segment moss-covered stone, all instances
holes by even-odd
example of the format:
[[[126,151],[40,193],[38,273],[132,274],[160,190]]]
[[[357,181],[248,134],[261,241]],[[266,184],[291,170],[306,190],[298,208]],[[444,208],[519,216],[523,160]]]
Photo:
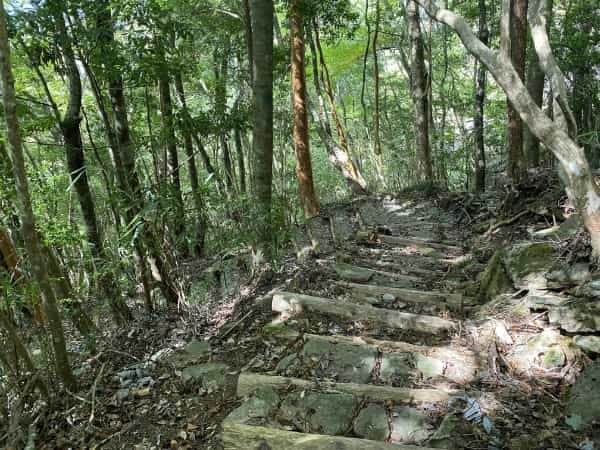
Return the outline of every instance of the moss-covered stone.
[[[553,247],[549,243],[531,243],[521,244],[512,248],[505,257],[505,264],[507,272],[516,287],[539,288],[546,288],[546,282],[545,274],[551,269],[554,263],[555,252]]]
[[[479,291],[477,297],[482,304],[493,299],[498,295],[507,292],[512,289],[512,284],[510,279],[506,273],[503,262],[506,253],[502,250],[497,250],[489,261],[487,266],[482,275]]]

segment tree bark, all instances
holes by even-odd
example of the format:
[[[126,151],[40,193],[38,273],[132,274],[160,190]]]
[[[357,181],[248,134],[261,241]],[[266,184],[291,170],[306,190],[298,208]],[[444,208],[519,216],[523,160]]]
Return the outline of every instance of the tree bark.
[[[321,47],[320,46],[316,28],[316,23],[313,21],[309,43],[311,49],[313,72],[313,80],[319,101],[319,110],[311,106],[313,119],[317,124],[317,130],[322,141],[328,152],[330,161],[341,171],[342,175],[348,182],[352,190],[357,193],[367,193],[367,184],[359,169],[353,160],[350,153],[341,124],[337,115],[333,101],[333,93],[327,88],[330,84],[328,73]],[[331,129],[325,108],[321,86],[319,82],[319,77],[323,80],[324,87],[328,96],[333,117],[340,142],[339,145],[334,141]],[[317,56],[319,57],[322,72],[320,77],[317,63]]]
[[[253,82],[253,40],[252,21],[249,0],[242,0],[243,19],[244,23],[245,35],[247,50],[249,66],[249,71],[250,85],[252,88]]]
[[[376,173],[381,183],[385,185],[384,164],[382,151],[381,134],[380,126],[381,122],[380,117],[380,83],[378,51],[378,39],[381,13],[379,0],[375,0],[375,5],[376,13],[372,47],[373,56],[374,97],[374,135],[375,143],[374,148]]]
[[[310,149],[310,144],[308,120],[307,87],[306,89],[305,66],[304,24],[301,7],[301,0],[292,0],[289,11],[291,40],[291,71],[293,122],[293,139],[296,155],[296,173],[300,199],[304,209],[305,218],[310,218],[319,214],[319,206],[314,187]]]
[[[527,41],[527,16],[528,0],[510,0],[510,55],[512,64],[521,80],[525,81],[525,68]],[[523,140],[523,123],[517,111],[508,99],[507,109],[508,159],[507,173],[512,183],[515,187],[522,178],[524,171]]]
[[[229,50],[227,47],[222,54],[216,51],[215,53],[214,70],[216,82],[215,91],[215,115],[220,124],[219,140],[227,190],[231,193],[234,189],[234,176],[229,145],[228,131],[226,123],[227,103],[227,86],[228,78]]]
[[[174,201],[174,209],[175,213],[174,224],[174,233],[176,237],[182,237],[185,229],[185,216],[183,198],[181,186],[180,171],[179,161],[173,116],[173,108],[170,87],[170,78],[168,74],[161,74],[159,81],[159,90],[162,132],[167,155],[167,172],[170,180],[171,194]],[[182,247],[180,241],[178,247]]]
[[[175,73],[175,86],[178,96],[182,119],[178,121],[183,137],[192,195],[196,212],[196,223],[194,248],[195,254],[199,257],[203,256],[207,226],[203,194],[199,184],[198,172],[195,159],[194,149],[192,135],[189,124],[184,119],[189,115],[187,105],[182,77],[180,72]]]
[[[528,64],[526,78],[526,84],[529,92],[536,104],[541,108],[543,104],[543,100],[545,76],[544,72],[541,67],[538,55],[532,41],[528,55]],[[526,125],[523,130],[523,143],[524,147],[523,152],[530,168],[538,167],[540,164],[540,142]],[[546,32],[549,33],[549,25],[552,15],[552,8],[553,0],[548,0],[548,4],[546,22]]]
[[[475,89],[475,103],[474,126],[475,150],[474,160],[475,162],[475,191],[480,192],[485,191],[486,165],[485,148],[484,129],[484,112],[486,84],[486,70],[484,66],[476,60],[475,67],[476,76]],[[478,36],[480,40],[484,45],[488,45],[489,33],[487,22],[486,0],[479,0],[479,27]]]
[[[481,43],[473,33],[464,19],[452,12],[438,7],[430,0],[415,0],[435,19],[449,26],[456,31],[466,48],[485,65],[508,96],[512,104],[537,138],[556,156],[564,171],[563,177],[568,197],[582,217],[586,228],[590,234],[593,253],[596,258],[600,257],[600,191],[593,177],[583,150],[572,137],[576,127],[572,122],[573,117],[563,96],[566,91],[565,79],[556,63],[549,44],[545,21],[546,0],[533,0],[529,18],[531,31],[542,68],[552,83],[553,93],[556,104],[554,108],[554,120],[550,119],[534,102],[510,60],[505,53],[497,53]]]
[[[24,161],[22,140],[17,112],[17,108],[14,79],[12,70],[4,4],[0,2],[0,73],[2,81],[2,93],[5,117],[9,142],[19,210],[26,249],[30,259],[32,272],[41,290],[44,300],[44,306],[49,326],[57,374],[66,387],[72,391],[76,390],[76,382],[70,367],[61,320],[56,301],[55,294],[51,286],[44,260],[37,237],[35,219],[32,208]]]
[[[270,255],[271,239],[271,207],[272,185],[273,145],[273,23],[274,9],[272,0],[252,0],[253,58],[253,98],[254,114],[252,152],[253,176],[253,187],[258,209],[258,246],[266,255]]]
[[[419,17],[419,9],[417,3],[413,0],[409,0],[406,13],[410,29],[411,52],[410,56],[411,72],[411,90],[415,111],[415,129],[417,148],[417,174],[420,181],[429,182],[433,182],[433,170],[429,137],[428,103],[427,88],[427,72],[424,59],[424,46]]]

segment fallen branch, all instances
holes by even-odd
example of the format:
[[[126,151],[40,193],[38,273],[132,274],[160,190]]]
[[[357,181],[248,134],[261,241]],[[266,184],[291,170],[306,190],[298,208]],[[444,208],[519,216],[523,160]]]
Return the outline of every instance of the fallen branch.
[[[485,237],[489,237],[493,232],[500,228],[504,226],[511,225],[519,219],[529,213],[534,213],[529,209],[520,212],[514,216],[508,219],[500,221],[491,226],[484,234]]]

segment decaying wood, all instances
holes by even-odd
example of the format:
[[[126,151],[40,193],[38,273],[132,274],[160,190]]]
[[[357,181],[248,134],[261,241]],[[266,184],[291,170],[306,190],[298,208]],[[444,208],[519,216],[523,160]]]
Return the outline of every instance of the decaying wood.
[[[349,289],[354,293],[358,293],[363,296],[380,296],[386,294],[391,294],[398,300],[409,303],[436,304],[442,307],[446,306],[451,309],[460,310],[465,306],[473,303],[474,299],[459,294],[427,291],[372,285],[338,281],[336,285]]]
[[[229,421],[225,421],[223,426],[222,441],[225,450],[288,450],[292,449],[299,450],[329,450],[333,449],[346,450],[430,450],[425,447],[409,445],[397,445],[380,442],[354,438],[301,433],[263,427],[246,425]]]
[[[239,375],[237,387],[237,395],[241,398],[251,394],[260,388],[269,387],[276,389],[286,389],[290,386],[303,389],[313,389],[321,391],[333,391],[347,393],[360,398],[367,398],[373,401],[403,403],[443,402],[449,400],[452,396],[461,395],[460,391],[449,389],[419,389],[352,383],[315,382],[297,378],[278,376],[272,376],[247,372],[243,372]]]
[[[432,316],[400,312],[377,308],[366,305],[359,305],[337,300],[284,292],[273,295],[272,306],[272,311],[281,313],[284,319],[300,314],[305,310],[331,315],[346,320],[370,321],[379,325],[388,326],[393,328],[414,330],[419,332],[437,334],[452,330],[458,326],[456,322]]]
[[[381,270],[358,266],[355,266],[350,264],[338,262],[335,266],[335,271],[340,278],[356,282],[365,282],[370,280],[376,276],[387,278],[391,281],[404,281],[408,283],[414,283],[419,281],[420,277],[389,272]]]

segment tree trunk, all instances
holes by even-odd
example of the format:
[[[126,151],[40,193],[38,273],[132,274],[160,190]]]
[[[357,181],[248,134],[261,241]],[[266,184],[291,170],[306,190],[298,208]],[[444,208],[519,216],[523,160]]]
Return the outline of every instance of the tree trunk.
[[[319,206],[314,187],[310,149],[310,144],[308,120],[307,95],[305,72],[305,57],[304,26],[301,5],[301,0],[293,0],[290,5],[291,61],[292,105],[293,113],[293,139],[296,155],[296,174],[300,199],[304,209],[305,218],[310,218],[319,214]]]
[[[367,193],[367,184],[350,154],[342,127],[337,116],[333,102],[333,95],[331,91],[327,89],[328,72],[325,72],[327,68],[322,51],[320,48],[316,27],[316,23],[313,22],[309,43],[311,49],[313,72],[313,80],[319,101],[319,110],[311,106],[313,118],[317,125],[317,130],[322,141],[328,152],[330,161],[341,171],[342,175],[348,182],[352,190],[357,193]],[[323,80],[325,87],[332,109],[332,114],[340,142],[339,146],[334,140],[325,107],[319,78]],[[320,77],[317,62],[317,54],[321,62],[321,68],[322,72]],[[314,31],[314,38],[313,40],[312,31]]]
[[[181,186],[179,161],[173,116],[173,108],[170,87],[169,76],[166,74],[161,74],[159,81],[159,90],[162,132],[167,154],[167,172],[170,179],[171,195],[174,201],[175,212],[174,229],[175,236],[182,237],[185,229],[185,216],[183,198]],[[178,247],[182,247],[180,241]]]
[[[252,162],[253,166],[253,188],[257,203],[258,221],[258,246],[265,254],[269,255],[272,240],[271,231],[272,166],[273,162],[273,23],[274,9],[272,0],[252,0],[253,56],[253,104],[254,108]]]
[[[448,10],[439,8],[430,0],[414,0],[424,7],[429,15],[454,29],[467,49],[485,65],[505,92],[513,105],[533,133],[557,158],[563,169],[567,195],[582,217],[586,228],[590,234],[594,257],[600,257],[600,191],[593,177],[583,149],[577,144],[573,137],[576,133],[576,126],[573,122],[573,116],[566,103],[566,90],[565,79],[557,65],[551,50],[546,29],[546,0],[532,0],[529,19],[532,34],[541,65],[546,75],[552,82],[552,88],[555,101],[554,120],[550,119],[534,102],[505,52],[499,54],[481,43],[473,33],[464,19]],[[502,26],[503,34],[508,35],[506,27]]]
[[[526,83],[528,91],[537,105],[541,108],[543,104],[544,85],[545,81],[545,75],[540,65],[539,59],[534,47],[533,41],[528,51],[528,64],[526,78]],[[523,130],[523,135],[524,155],[528,163],[528,167],[532,168],[540,166],[540,142],[526,125]],[[547,16],[546,21],[548,25],[551,21],[553,0],[548,0]],[[545,32],[549,33],[549,24]]]
[[[374,126],[374,135],[375,143],[374,148],[376,172],[380,182],[385,185],[384,166],[382,151],[380,124],[380,87],[379,64],[377,50],[381,11],[380,13],[380,4],[379,0],[375,0],[376,15],[372,46],[374,69]]]
[[[129,227],[136,227],[135,221],[142,220],[138,215],[143,210],[144,202],[142,188],[136,168],[135,149],[131,138],[122,78],[120,72],[109,70],[108,95],[110,99],[114,113],[114,122],[115,138],[117,147],[115,153],[119,155],[114,161],[119,164],[116,168],[118,183],[124,199],[123,206]],[[153,277],[158,284],[168,302],[177,303],[179,296],[173,275],[169,271],[164,256],[157,244],[158,240],[148,228],[148,224],[142,224],[143,231],[138,241],[134,243],[135,252],[138,256],[144,287],[149,286],[148,273],[152,273]],[[113,52],[116,47],[114,35],[114,25],[108,1],[104,0],[98,14],[98,28],[104,31],[101,43],[105,52]],[[150,294],[149,290],[145,288],[146,305],[151,310]],[[156,271],[149,271],[147,265],[151,261],[155,262]]]
[[[521,80],[525,81],[525,68],[527,41],[527,16],[528,0],[510,0],[510,56],[512,64]],[[508,101],[507,108],[508,122],[507,120],[508,148],[508,166],[507,170],[509,178],[514,186],[518,184],[522,177],[524,171],[523,142],[523,123],[515,107]]]
[[[477,60],[475,64],[476,69],[475,96],[474,130],[475,150],[474,158],[475,164],[475,191],[480,192],[485,191],[486,165],[485,151],[484,126],[484,113],[486,82],[486,68]],[[486,0],[479,0],[479,29],[478,36],[480,40],[484,45],[488,45],[489,33],[487,22]]]
[[[203,256],[207,226],[207,222],[204,207],[204,198],[199,183],[198,173],[196,164],[191,130],[189,125],[184,119],[189,115],[181,73],[177,72],[175,75],[175,87],[178,95],[182,118],[179,122],[179,124],[183,137],[192,195],[196,212],[196,229],[194,247],[195,252],[198,257]]]
[[[428,105],[427,86],[427,71],[425,66],[424,53],[424,46],[419,17],[419,9],[414,0],[409,0],[406,13],[410,29],[411,52],[410,56],[411,72],[411,90],[415,111],[415,130],[417,149],[417,155],[418,177],[420,181],[433,182],[433,168],[431,158],[431,151],[429,137]]]
[[[104,295],[108,299],[114,319],[118,324],[122,324],[131,319],[131,313],[120,294],[117,281],[109,269],[109,259],[105,249],[96,214],[94,200],[89,184],[81,131],[82,86],[79,71],[71,44],[70,38],[67,33],[62,17],[58,17],[56,22],[63,46],[64,59],[67,73],[69,98],[66,111],[59,125],[63,136],[68,168],[72,183],[75,189],[85,225],[87,238],[90,245],[92,255],[99,263],[99,277],[98,284]]]
[[[229,50],[227,47],[222,54],[216,51],[215,53],[214,70],[216,82],[215,89],[215,114],[220,125],[219,136],[219,140],[227,190],[231,193],[234,189],[234,176],[228,139],[228,131],[226,123],[227,101],[228,65],[229,61]]]
[[[246,186],[246,179],[245,160],[243,144],[242,139],[242,132],[239,127],[234,127],[234,135],[235,145],[237,156],[240,188],[240,192],[245,193],[247,189]]]
[[[23,150],[20,128],[17,112],[15,89],[10,57],[10,49],[6,24],[6,16],[3,2],[0,2],[0,68],[2,83],[2,95],[13,169],[16,185],[16,190],[23,235],[27,252],[30,260],[32,273],[39,286],[43,296],[45,310],[48,321],[57,373],[64,385],[73,392],[76,388],[76,382],[69,364],[68,357],[61,320],[56,301],[55,294],[51,286],[44,260],[37,237],[35,220],[32,208],[24,161]]]
[[[253,84],[253,40],[252,21],[249,0],[242,0],[243,19],[244,23],[245,35],[247,50],[249,66],[249,70],[250,86],[254,85]]]

